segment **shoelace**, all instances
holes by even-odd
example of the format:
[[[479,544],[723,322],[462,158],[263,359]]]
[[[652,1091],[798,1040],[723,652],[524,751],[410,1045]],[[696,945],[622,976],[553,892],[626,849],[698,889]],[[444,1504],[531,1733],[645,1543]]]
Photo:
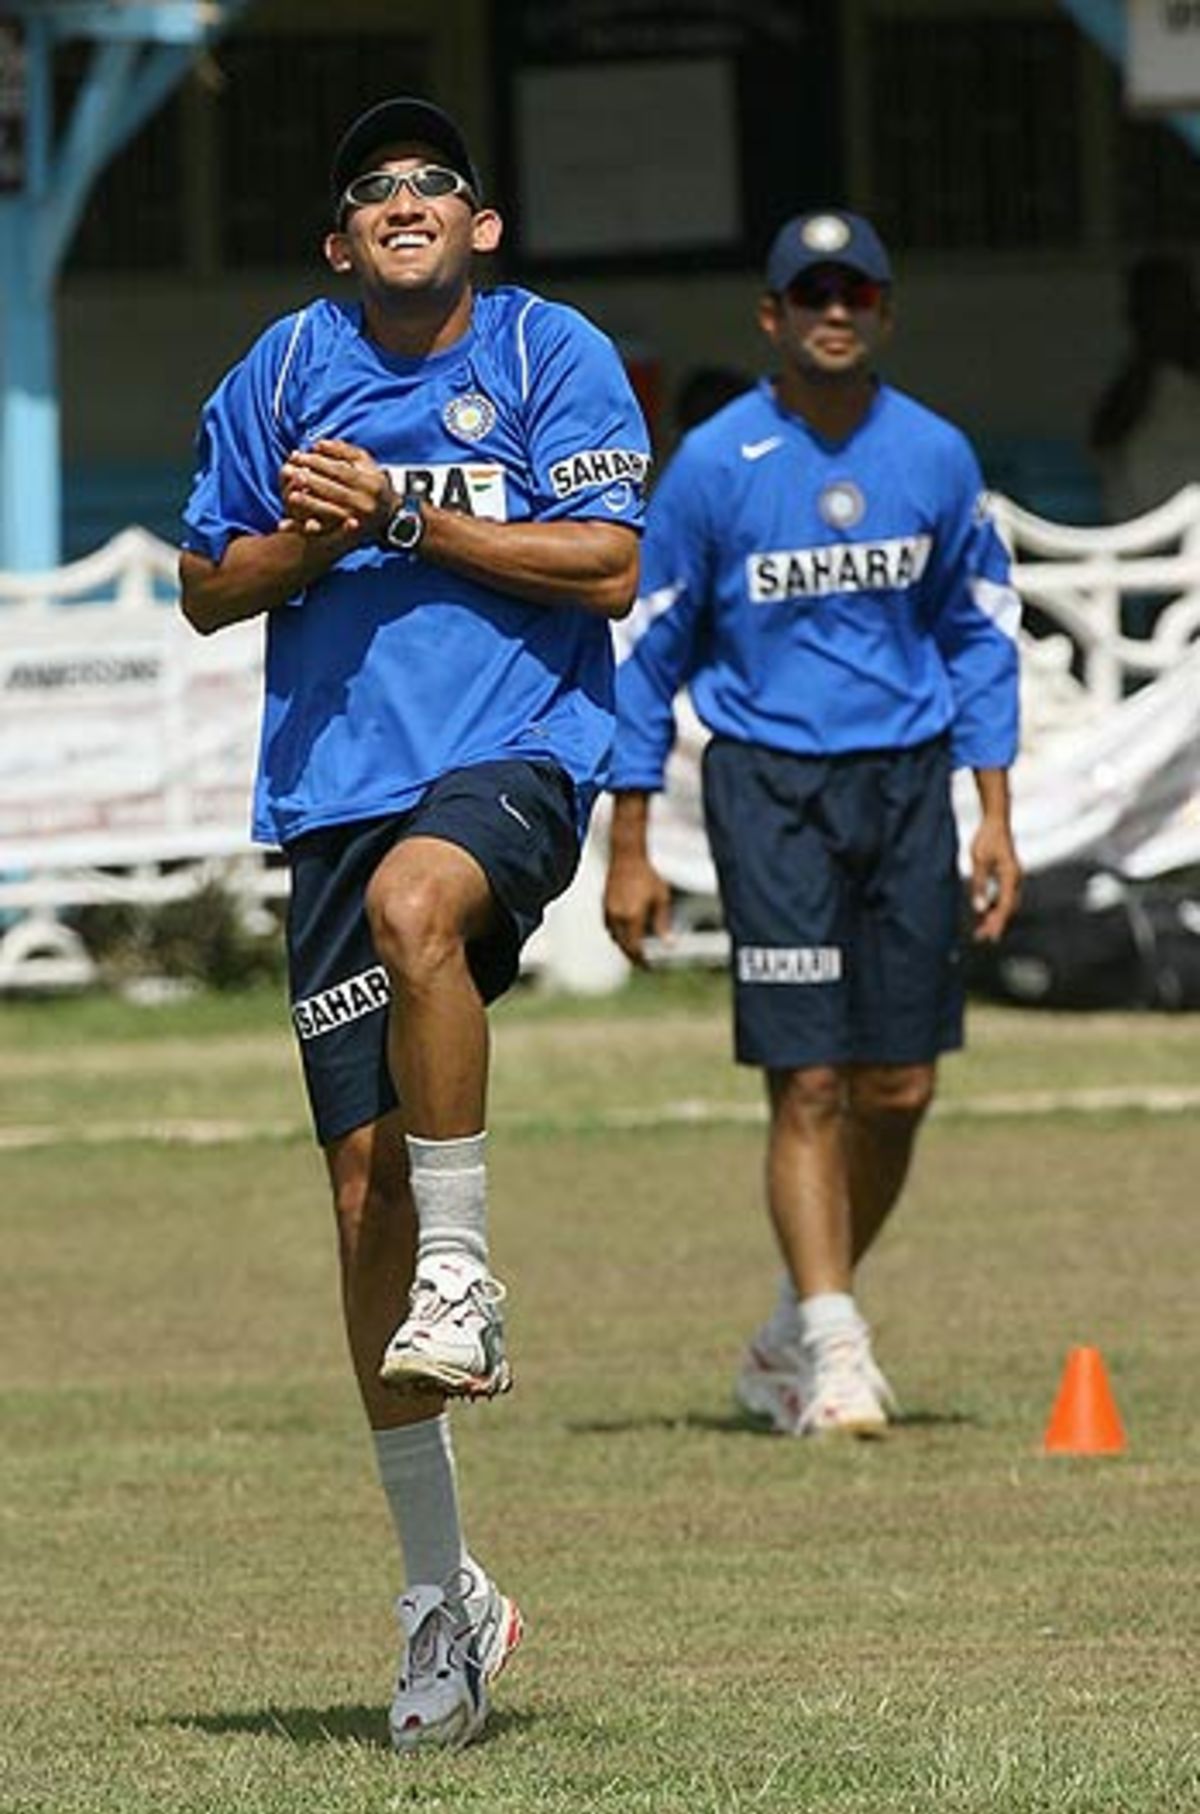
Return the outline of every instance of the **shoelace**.
[[[400,1673],[399,1685],[407,1692],[411,1692],[423,1678],[434,1676],[444,1677],[457,1659],[457,1646],[465,1628],[455,1622],[453,1608],[445,1601],[431,1609],[413,1634],[407,1639],[404,1660]]]
[[[429,1612],[407,1644],[406,1665],[401,1671],[400,1684],[410,1692],[419,1676],[435,1674],[443,1676],[462,1659],[472,1642],[476,1642],[481,1664],[486,1647],[488,1619],[494,1617],[491,1593],[486,1590],[478,1617],[472,1617],[469,1598],[479,1592],[479,1582],[471,1570],[464,1566],[456,1570],[443,1585],[443,1602]],[[445,1638],[445,1663],[439,1666],[440,1641]]]
[[[486,1317],[489,1308],[502,1302],[506,1296],[506,1288],[497,1280],[488,1275],[481,1275],[472,1279],[457,1297],[447,1297],[437,1280],[418,1276],[414,1283],[410,1299],[410,1316],[428,1322],[443,1320],[456,1312],[471,1310]]]

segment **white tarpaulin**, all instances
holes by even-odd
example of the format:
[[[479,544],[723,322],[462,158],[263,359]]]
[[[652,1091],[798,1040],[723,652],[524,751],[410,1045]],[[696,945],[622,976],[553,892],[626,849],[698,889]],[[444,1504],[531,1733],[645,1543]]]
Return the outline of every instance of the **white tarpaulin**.
[[[1079,728],[1048,735],[1021,755],[1012,773],[1015,839],[1025,869],[1033,872],[1066,862],[1091,861],[1136,879],[1200,863],[1200,646],[1193,646],[1173,673],[1165,674]],[[969,773],[956,775],[956,803],[964,852],[978,819],[974,785]]]

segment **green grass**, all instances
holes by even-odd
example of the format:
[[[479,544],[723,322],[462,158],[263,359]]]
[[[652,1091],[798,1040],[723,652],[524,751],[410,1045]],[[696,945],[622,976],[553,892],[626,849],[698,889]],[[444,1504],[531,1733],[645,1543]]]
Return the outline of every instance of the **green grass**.
[[[274,1001],[204,1001],[152,1011],[96,1001],[0,1008],[0,1125],[7,1259],[0,1346],[4,1435],[0,1807],[7,1814],[372,1814],[386,1810],[767,1810],[795,1814],[1175,1814],[1200,1805],[1196,1696],[1200,1333],[1195,1314],[1197,1113],[982,1113],[990,1097],[1200,1082],[1196,1018],[976,1014],[971,1053],[946,1065],[945,1111],[928,1129],[907,1201],[864,1274],[864,1298],[907,1418],[883,1445],[811,1445],[759,1437],[732,1416],[728,1384],[740,1342],[768,1304],[775,1270],[759,1196],[758,1083],[732,1067],[720,984],[672,978],[595,1006],[520,997],[496,1014],[493,1253],[510,1286],[517,1389],[505,1402],[455,1415],[457,1453],[471,1543],[526,1607],[529,1640],[500,1685],[488,1741],[462,1757],[396,1761],[384,1747],[397,1560],[343,1354],[323,1171],[305,1133],[294,1060]],[[1043,1458],[1038,1446],[1068,1346],[1100,1346],[1129,1432],[1128,1453],[1114,1460]],[[187,1118],[237,1118],[243,1138],[193,1148],[139,1136]],[[670,1119],[682,1102],[710,1106],[694,1125]]]

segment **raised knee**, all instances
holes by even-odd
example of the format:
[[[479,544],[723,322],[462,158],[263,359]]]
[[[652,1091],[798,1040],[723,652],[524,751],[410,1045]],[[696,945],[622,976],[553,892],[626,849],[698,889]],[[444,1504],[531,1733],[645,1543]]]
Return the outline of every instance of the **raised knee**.
[[[373,881],[366,894],[366,912],[375,948],[388,970],[405,982],[416,983],[458,949],[461,941],[447,892],[433,874],[414,872],[390,876],[385,883]]]

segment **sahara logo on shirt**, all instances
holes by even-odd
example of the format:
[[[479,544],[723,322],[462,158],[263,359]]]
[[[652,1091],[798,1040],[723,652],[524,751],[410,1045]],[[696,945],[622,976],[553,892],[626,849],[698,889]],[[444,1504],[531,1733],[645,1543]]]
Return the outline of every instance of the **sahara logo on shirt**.
[[[795,597],[826,596],[836,593],[899,590],[915,585],[923,575],[932,549],[932,537],[927,535],[864,543],[835,543],[812,548],[755,552],[746,561],[748,595],[753,603],[770,603]]]
[[[643,484],[650,465],[649,455],[635,449],[609,448],[581,451],[556,462],[549,469],[549,478],[556,497],[560,499],[598,487],[610,488],[625,483],[637,489]]]
[[[436,506],[495,521],[507,521],[507,510],[503,467],[493,464],[471,463],[453,463],[422,466],[386,466],[396,496],[414,495]]]

